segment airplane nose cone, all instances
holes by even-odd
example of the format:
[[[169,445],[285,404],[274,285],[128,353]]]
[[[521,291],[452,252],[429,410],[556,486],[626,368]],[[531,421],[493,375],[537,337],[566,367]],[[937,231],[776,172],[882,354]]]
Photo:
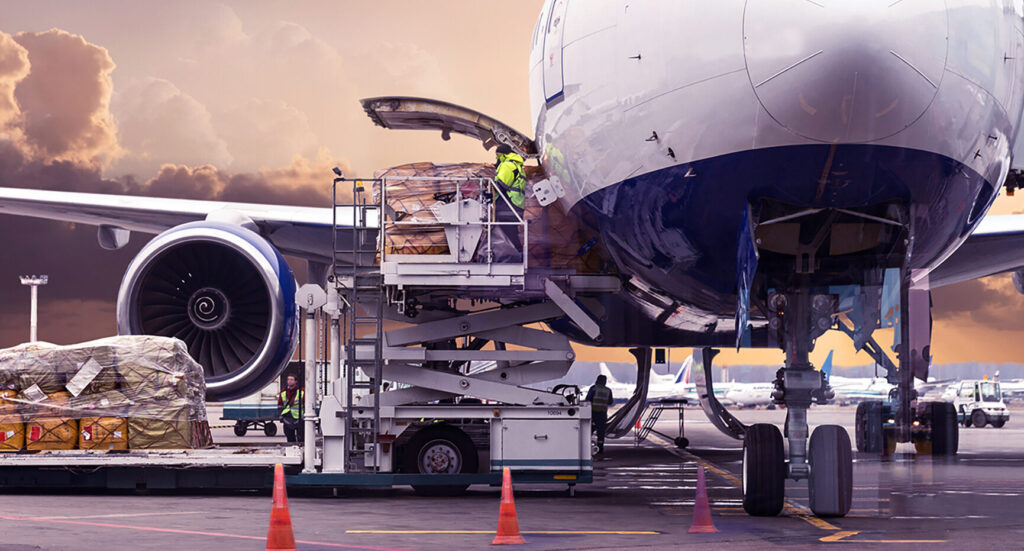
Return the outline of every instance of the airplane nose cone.
[[[758,99],[774,120],[791,131],[806,138],[833,143],[860,143],[881,139],[894,134],[913,124],[925,111],[936,95],[945,67],[948,28],[945,2],[929,0],[748,0],[744,18],[744,49],[748,74]]]

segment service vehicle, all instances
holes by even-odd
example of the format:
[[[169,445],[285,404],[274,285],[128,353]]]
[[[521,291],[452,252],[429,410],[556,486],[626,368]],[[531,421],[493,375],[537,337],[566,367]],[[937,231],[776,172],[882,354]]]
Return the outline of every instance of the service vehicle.
[[[1003,400],[999,381],[984,380],[966,380],[958,383],[953,403],[957,413],[957,420],[962,426],[982,428],[989,424],[996,428],[1002,428],[1009,419],[1010,414]]]

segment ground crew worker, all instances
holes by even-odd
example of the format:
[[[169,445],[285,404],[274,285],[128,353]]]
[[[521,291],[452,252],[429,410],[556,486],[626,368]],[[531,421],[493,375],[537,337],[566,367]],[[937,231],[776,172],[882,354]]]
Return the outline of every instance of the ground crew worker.
[[[523,166],[524,162],[523,157],[514,152],[508,144],[500,144],[496,149],[497,161],[495,165],[496,173],[494,180],[498,187],[508,200],[508,202],[500,198],[495,198],[495,220],[499,222],[516,223],[522,215],[526,200],[526,186],[527,182]],[[519,236],[519,226],[514,224],[498,226],[509,243],[521,254],[522,246]]]
[[[278,406],[287,442],[301,442],[304,438],[304,424],[302,418],[304,402],[304,389],[298,386],[296,375],[288,375],[286,379],[286,389],[281,392],[278,399]]]
[[[599,375],[596,379],[595,383],[588,391],[585,400],[591,404],[593,429],[597,435],[598,453],[603,453],[603,449],[607,422],[607,417],[608,409],[612,403],[613,399],[612,391],[606,386],[607,378],[605,375]]]

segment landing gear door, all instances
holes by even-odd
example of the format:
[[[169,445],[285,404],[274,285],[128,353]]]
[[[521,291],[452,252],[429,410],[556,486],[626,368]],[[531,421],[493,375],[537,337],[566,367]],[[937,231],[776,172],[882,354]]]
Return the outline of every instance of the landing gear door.
[[[718,354],[718,351],[710,348],[693,348],[693,373],[695,381],[695,388],[700,405],[711,423],[723,433],[735,439],[742,440],[746,433],[747,427],[724,408],[714,394],[711,369],[714,356]]]
[[[562,96],[564,88],[563,71],[563,39],[568,0],[555,0],[547,19],[544,46],[543,75],[545,100],[550,102]]]
[[[486,150],[501,144],[507,144],[516,152],[525,157],[536,156],[536,148],[532,139],[496,119],[474,110],[446,102],[424,98],[392,96],[361,99],[364,109],[369,117],[379,126],[390,129],[411,130],[438,130],[444,140],[450,139],[452,132],[479,139]]]

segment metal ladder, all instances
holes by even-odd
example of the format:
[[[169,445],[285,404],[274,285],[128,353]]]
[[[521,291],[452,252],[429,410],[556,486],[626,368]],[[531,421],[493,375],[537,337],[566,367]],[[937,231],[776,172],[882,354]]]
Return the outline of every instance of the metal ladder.
[[[384,306],[383,279],[376,261],[381,247],[379,229],[382,222],[379,205],[366,199],[372,190],[363,188],[365,184],[385,184],[379,180],[345,180],[337,178],[332,191],[334,198],[334,232],[333,240],[334,258],[333,275],[347,303],[344,335],[346,391],[345,404],[352,406],[357,391],[380,393],[383,367],[383,326]],[[347,472],[368,471],[375,472],[380,470],[377,451],[380,420],[379,407],[375,399],[373,405],[359,409],[372,408],[372,419],[347,415],[345,445]],[[351,183],[353,201],[349,203],[338,203],[338,185],[343,181]],[[339,227],[337,219],[339,208],[350,208],[352,213],[351,226]],[[367,465],[365,458],[369,452],[373,464]],[[360,372],[369,375],[368,379],[360,376]],[[376,225],[370,224],[375,218]]]
[[[639,427],[634,430],[634,446],[638,446],[647,439],[651,432],[670,440],[676,440],[678,445],[678,440],[684,438],[684,405],[687,400],[671,400],[663,402],[654,402],[648,403],[645,412],[648,412]],[[678,423],[678,437],[674,438],[655,429],[654,428],[659,420],[662,413],[668,409],[677,410],[679,414]]]
[[[635,432],[635,441],[637,444],[642,441],[646,440],[651,431],[659,419],[663,409],[656,407],[651,407],[648,405],[647,409],[649,412],[639,428]]]

